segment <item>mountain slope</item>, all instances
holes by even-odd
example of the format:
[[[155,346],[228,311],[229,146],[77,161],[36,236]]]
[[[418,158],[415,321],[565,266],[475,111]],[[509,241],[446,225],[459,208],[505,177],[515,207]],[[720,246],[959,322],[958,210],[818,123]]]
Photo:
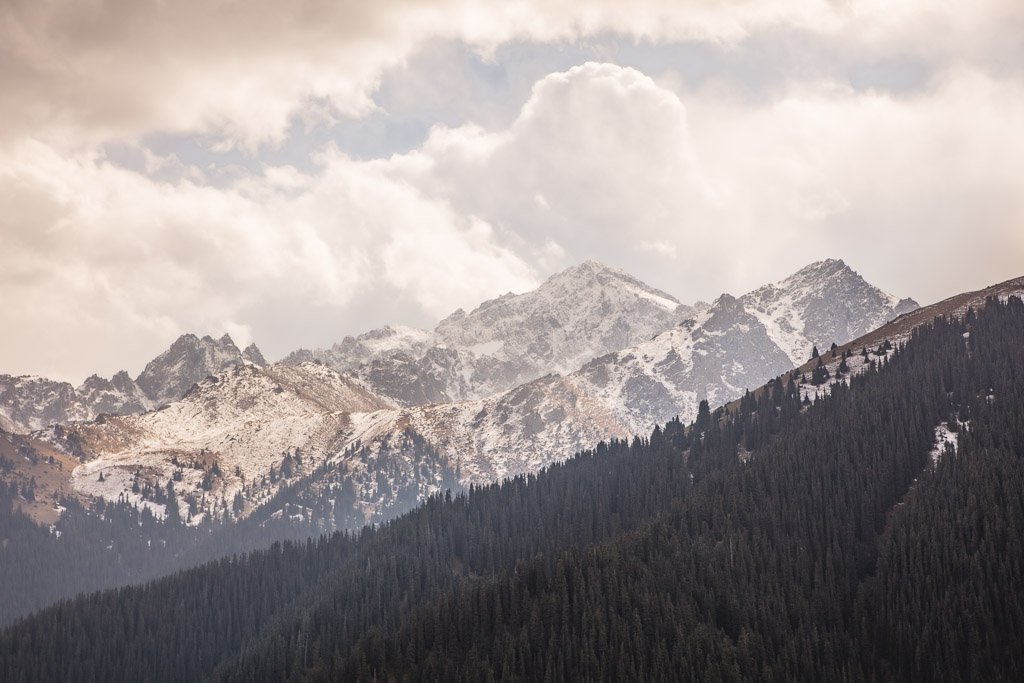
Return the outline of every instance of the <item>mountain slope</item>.
[[[249,363],[234,365],[197,383],[185,397],[159,410],[139,415],[118,416],[49,431],[46,436],[53,445],[79,456],[83,462],[70,473],[69,487],[81,495],[99,496],[113,502],[122,499],[150,508],[160,518],[167,512],[153,500],[172,482],[182,516],[197,524],[207,514],[225,515],[239,493],[249,509],[269,499],[289,480],[313,468],[350,441],[350,414],[391,408],[394,404],[375,395],[357,380],[342,375],[321,364],[275,365],[262,368]],[[244,510],[231,510],[233,516]]]
[[[20,376],[0,375],[0,419],[4,424],[3,428],[15,432],[26,432],[41,428],[50,424],[72,420],[85,420],[93,416],[89,407],[77,393],[71,384],[34,376]]]
[[[900,299],[871,285],[841,260],[828,259],[808,265],[780,282],[766,285],[741,297],[742,307],[758,318],[775,344],[788,355],[793,365],[799,365],[810,357],[812,347],[816,345],[822,349],[833,343],[844,343],[877,328],[896,317],[920,307],[912,298]]]
[[[517,363],[517,374],[507,380],[508,386],[552,372],[561,373],[572,371],[591,358],[628,346],[654,335],[694,313],[691,307],[681,305],[674,297],[652,288],[623,272],[592,261],[588,261],[554,275],[534,291],[520,295],[508,295],[485,302],[471,312],[457,311],[437,325],[436,333],[446,344],[464,349],[481,350],[481,354]]]
[[[580,390],[598,396],[630,433],[642,433],[678,414],[684,420],[694,419],[699,401],[707,399],[714,406],[739,398],[746,389],[756,388],[810,357],[812,346],[825,348],[833,342],[843,343],[917,306],[911,299],[899,300],[869,284],[840,260],[828,260],[811,264],[775,284],[767,285],[738,298],[723,294],[707,310],[646,342],[594,360],[569,377]]]
[[[115,500],[123,495],[135,500],[136,462],[152,471],[141,485],[163,483],[177,468],[170,458],[186,458],[203,463],[190,477],[193,515],[219,513],[240,492],[248,509],[271,497],[278,487],[253,484],[296,449],[316,454],[302,469],[308,475],[319,463],[332,462],[356,485],[355,503],[367,519],[379,517],[399,491],[412,491],[421,499],[436,489],[451,470],[463,485],[480,484],[536,470],[602,440],[641,434],[675,416],[692,420],[702,399],[719,406],[791,368],[793,363],[762,321],[765,314],[801,319],[804,329],[831,329],[832,318],[819,319],[819,312],[845,311],[846,325],[865,325],[864,316],[886,317],[895,304],[838,261],[811,265],[778,284],[738,299],[725,294],[692,318],[630,348],[601,356],[568,375],[549,374],[485,397],[451,400],[480,390],[479,374],[488,362],[491,378],[541,367],[536,348],[544,347],[560,358],[569,358],[572,329],[583,339],[578,348],[601,349],[611,339],[631,338],[689,311],[614,270],[587,263],[557,275],[529,295],[507,296],[484,304],[475,311],[444,322],[437,328],[466,348],[432,346],[417,360],[407,353],[428,340],[417,331],[390,329],[347,341],[339,347],[350,360],[373,359],[351,371],[372,393],[387,395],[403,408],[383,404],[332,409],[355,415],[325,417],[319,412],[279,406],[259,394],[275,390],[271,376],[292,367],[320,370],[326,385],[307,393],[315,396],[341,377],[325,366],[279,364],[263,370],[224,371],[201,383],[202,409],[193,395],[154,415],[73,428],[74,446],[86,461],[75,480],[75,489]],[[224,345],[185,336],[151,365],[179,377],[182,367],[206,369],[213,354],[196,345],[219,348]],[[413,466],[409,450],[389,446],[407,441],[410,431],[440,455],[427,474]],[[660,312],[652,321],[624,322],[615,312],[637,307],[647,301]],[[517,360],[499,359],[506,346],[476,355],[492,335],[508,332],[514,341],[507,345]],[[224,480],[202,493],[194,492],[216,459]],[[324,482],[306,481],[311,496],[342,481],[326,471]],[[753,309],[751,301],[790,301],[790,306]],[[209,423],[222,412],[227,422],[214,422],[220,440],[195,435],[210,433]],[[117,476],[98,486],[98,470],[113,467]],[[524,328],[544,341],[531,351]],[[262,380],[232,390],[242,377]],[[245,484],[233,473],[239,465],[248,479]],[[250,411],[246,406],[262,402],[267,407]],[[838,295],[856,297],[852,302],[830,298]]]
[[[315,360],[323,362],[339,371],[347,371],[379,359],[401,354],[417,357],[426,352],[435,342],[434,335],[430,331],[404,326],[386,326],[354,337],[350,336],[329,348],[312,350],[302,349],[293,352],[284,358],[282,362],[295,364]]]
[[[1007,305],[987,306],[974,319],[926,325],[884,365],[876,365],[810,407],[803,407],[795,385],[762,394],[735,412],[709,414],[686,429],[674,421],[642,442],[604,444],[548,471],[452,497],[436,497],[404,518],[362,534],[273,548],[247,559],[221,562],[136,588],[79,597],[32,617],[0,635],[0,675],[10,679],[314,680],[552,678],[659,680],[671,678],[823,680],[981,678],[1011,680],[1024,662],[1019,643],[1024,636],[1024,550],[1017,540],[1024,481],[1024,389],[1015,374],[1023,363],[1024,305],[1016,299]],[[970,426],[958,432],[958,456],[932,460],[935,427],[955,412],[970,416]]]

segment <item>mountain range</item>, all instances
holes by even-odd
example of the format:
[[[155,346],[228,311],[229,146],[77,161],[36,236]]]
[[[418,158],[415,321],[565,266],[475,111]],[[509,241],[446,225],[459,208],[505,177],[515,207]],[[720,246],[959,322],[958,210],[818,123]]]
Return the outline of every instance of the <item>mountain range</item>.
[[[826,259],[737,298],[725,293],[712,303],[688,305],[620,271],[589,261],[554,275],[532,292],[505,295],[444,318],[433,331],[391,326],[346,339],[328,349],[295,352],[270,365],[254,345],[241,352],[227,335],[218,340],[186,334],[150,363],[134,382],[123,372],[108,381],[92,377],[79,388],[35,378],[6,378],[2,404],[7,431],[33,431],[32,440],[82,462],[39,491],[129,501],[166,513],[152,493],[173,479],[183,516],[194,524],[209,516],[245,516],[287,487],[309,498],[349,481],[354,490],[351,517],[358,524],[390,515],[451,484],[481,484],[538,469],[599,441],[641,434],[674,417],[692,420],[702,399],[715,406],[734,399],[810,357],[811,349],[848,341],[918,306],[872,286],[842,261]],[[437,455],[417,464],[410,450],[396,447],[412,435],[426,442]]]
[[[427,680],[552,679],[1014,680],[1024,659],[1024,554],[1019,535],[1024,487],[1024,388],[1018,378],[1024,362],[1024,277],[905,314],[714,410],[703,402],[693,422],[671,421],[633,439],[604,441],[542,471],[433,497],[387,524],[327,535],[305,526],[296,538],[238,556],[225,533],[338,510],[352,490],[346,486],[317,500],[290,500],[270,518],[255,513],[235,526],[199,527],[158,523],[126,504],[105,506],[99,524],[81,515],[47,533],[10,511],[17,493],[0,486],[4,586],[31,586],[72,563],[78,576],[82,559],[102,567],[136,566],[138,556],[181,566],[169,550],[175,534],[215,540],[223,558],[140,585],[82,593],[0,630],[0,671],[6,680]],[[394,448],[416,469],[435,467],[437,455],[410,431],[376,454],[388,464]],[[317,471],[333,484],[347,476],[343,466]],[[345,458],[375,460],[363,447],[351,446]],[[88,528],[95,534],[81,551],[73,541]],[[810,387],[827,390],[813,402],[805,391]]]
[[[91,420],[106,414],[120,415],[140,413],[163,406],[182,397],[191,386],[206,377],[229,367],[247,362],[262,366],[267,364],[255,343],[241,352],[227,333],[217,340],[209,336],[200,338],[193,334],[183,334],[165,351],[148,363],[138,377],[133,380],[126,371],[119,371],[109,380],[94,374],[77,387],[67,383],[36,376],[0,375],[0,428],[13,432],[28,432],[52,425]]]

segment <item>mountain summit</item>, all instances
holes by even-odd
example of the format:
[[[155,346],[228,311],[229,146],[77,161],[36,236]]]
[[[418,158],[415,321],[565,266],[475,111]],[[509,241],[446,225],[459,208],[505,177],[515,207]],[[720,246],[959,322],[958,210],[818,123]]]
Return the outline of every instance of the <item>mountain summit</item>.
[[[760,386],[777,375],[808,360],[815,345],[823,351],[833,343],[848,342],[919,306],[911,299],[899,299],[870,284],[841,260],[829,259],[807,265],[784,279],[761,287],[738,298],[725,294],[695,317],[645,342],[593,361],[569,377],[582,391],[598,395],[630,433],[643,433],[653,425],[678,416],[685,420],[694,419],[700,399],[716,406],[739,397],[745,389]]]
[[[593,357],[619,349],[645,339],[692,314],[693,308],[682,305],[672,296],[645,284],[622,271],[593,261],[587,261],[553,275],[535,290],[519,295],[508,294],[485,302],[468,314],[459,310],[441,322],[434,331],[447,345],[475,351],[524,366],[517,379],[529,379],[550,372],[569,372]]]
[[[509,293],[484,302],[468,313],[460,308],[440,322],[434,331],[389,326],[344,340],[329,349],[296,351],[285,359],[289,364],[318,359],[338,370],[354,372],[380,394],[406,405],[421,405],[487,397],[551,373],[569,373],[592,358],[641,342],[694,314],[695,309],[617,269],[588,260],[551,276],[535,290],[519,294]]]
[[[173,343],[170,348],[148,363],[136,382],[156,406],[164,405],[181,398],[190,387],[206,377],[226,368],[249,361],[261,365],[267,364],[256,345],[250,345],[243,354],[227,333],[217,340],[209,336],[198,337],[193,334],[183,334]]]
[[[872,285],[840,259],[828,259],[807,265],[781,281],[763,286],[741,297],[744,308],[759,319],[772,339],[788,356],[794,366],[807,360],[814,346],[824,347],[856,338],[903,314],[920,307],[912,298],[900,299]]]

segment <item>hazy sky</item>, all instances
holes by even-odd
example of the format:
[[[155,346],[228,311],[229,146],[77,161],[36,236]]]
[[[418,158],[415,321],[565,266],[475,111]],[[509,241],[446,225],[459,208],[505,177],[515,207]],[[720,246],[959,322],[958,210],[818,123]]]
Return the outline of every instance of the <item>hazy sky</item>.
[[[90,373],[133,372],[184,331],[232,335],[240,345],[254,339],[272,360],[299,346],[318,346],[387,322],[430,326],[449,312],[507,291],[524,291],[561,268],[591,257],[621,268],[687,301],[746,291],[823,257],[839,257],[887,291],[926,302],[1024,274],[1024,4],[1017,0],[670,0],[663,2],[544,2],[188,0],[4,0],[0,10],[0,372],[42,374],[78,382]]]

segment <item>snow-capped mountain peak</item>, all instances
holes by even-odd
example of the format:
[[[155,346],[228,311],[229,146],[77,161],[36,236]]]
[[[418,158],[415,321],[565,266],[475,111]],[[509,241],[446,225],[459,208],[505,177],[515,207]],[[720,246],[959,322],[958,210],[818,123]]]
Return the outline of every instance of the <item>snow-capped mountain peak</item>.
[[[840,259],[828,259],[807,265],[781,281],[765,285],[741,297],[742,304],[763,324],[772,340],[787,354],[794,365],[805,362],[814,346],[823,347],[853,339],[918,306],[912,299],[900,299],[872,285]]]
[[[570,377],[588,392],[596,393],[633,433],[641,433],[677,415],[687,421],[695,416],[698,401],[705,398],[715,405],[740,397],[745,389],[763,385],[767,380],[808,359],[815,344],[823,351],[834,341],[841,344],[862,335],[918,305],[911,299],[901,300],[869,284],[840,259],[829,259],[810,264],[778,282],[768,284],[738,298],[725,293],[692,319],[635,346],[595,360]]]
[[[535,290],[521,294],[508,294],[485,302],[469,313],[458,311],[441,322],[436,329],[437,336],[451,346],[464,349],[480,349],[487,345],[483,353],[521,366],[514,379],[525,381],[550,372],[569,372],[587,360],[648,338],[693,313],[691,307],[683,306],[672,296],[645,284],[622,271],[593,261],[586,261],[551,276]]]

